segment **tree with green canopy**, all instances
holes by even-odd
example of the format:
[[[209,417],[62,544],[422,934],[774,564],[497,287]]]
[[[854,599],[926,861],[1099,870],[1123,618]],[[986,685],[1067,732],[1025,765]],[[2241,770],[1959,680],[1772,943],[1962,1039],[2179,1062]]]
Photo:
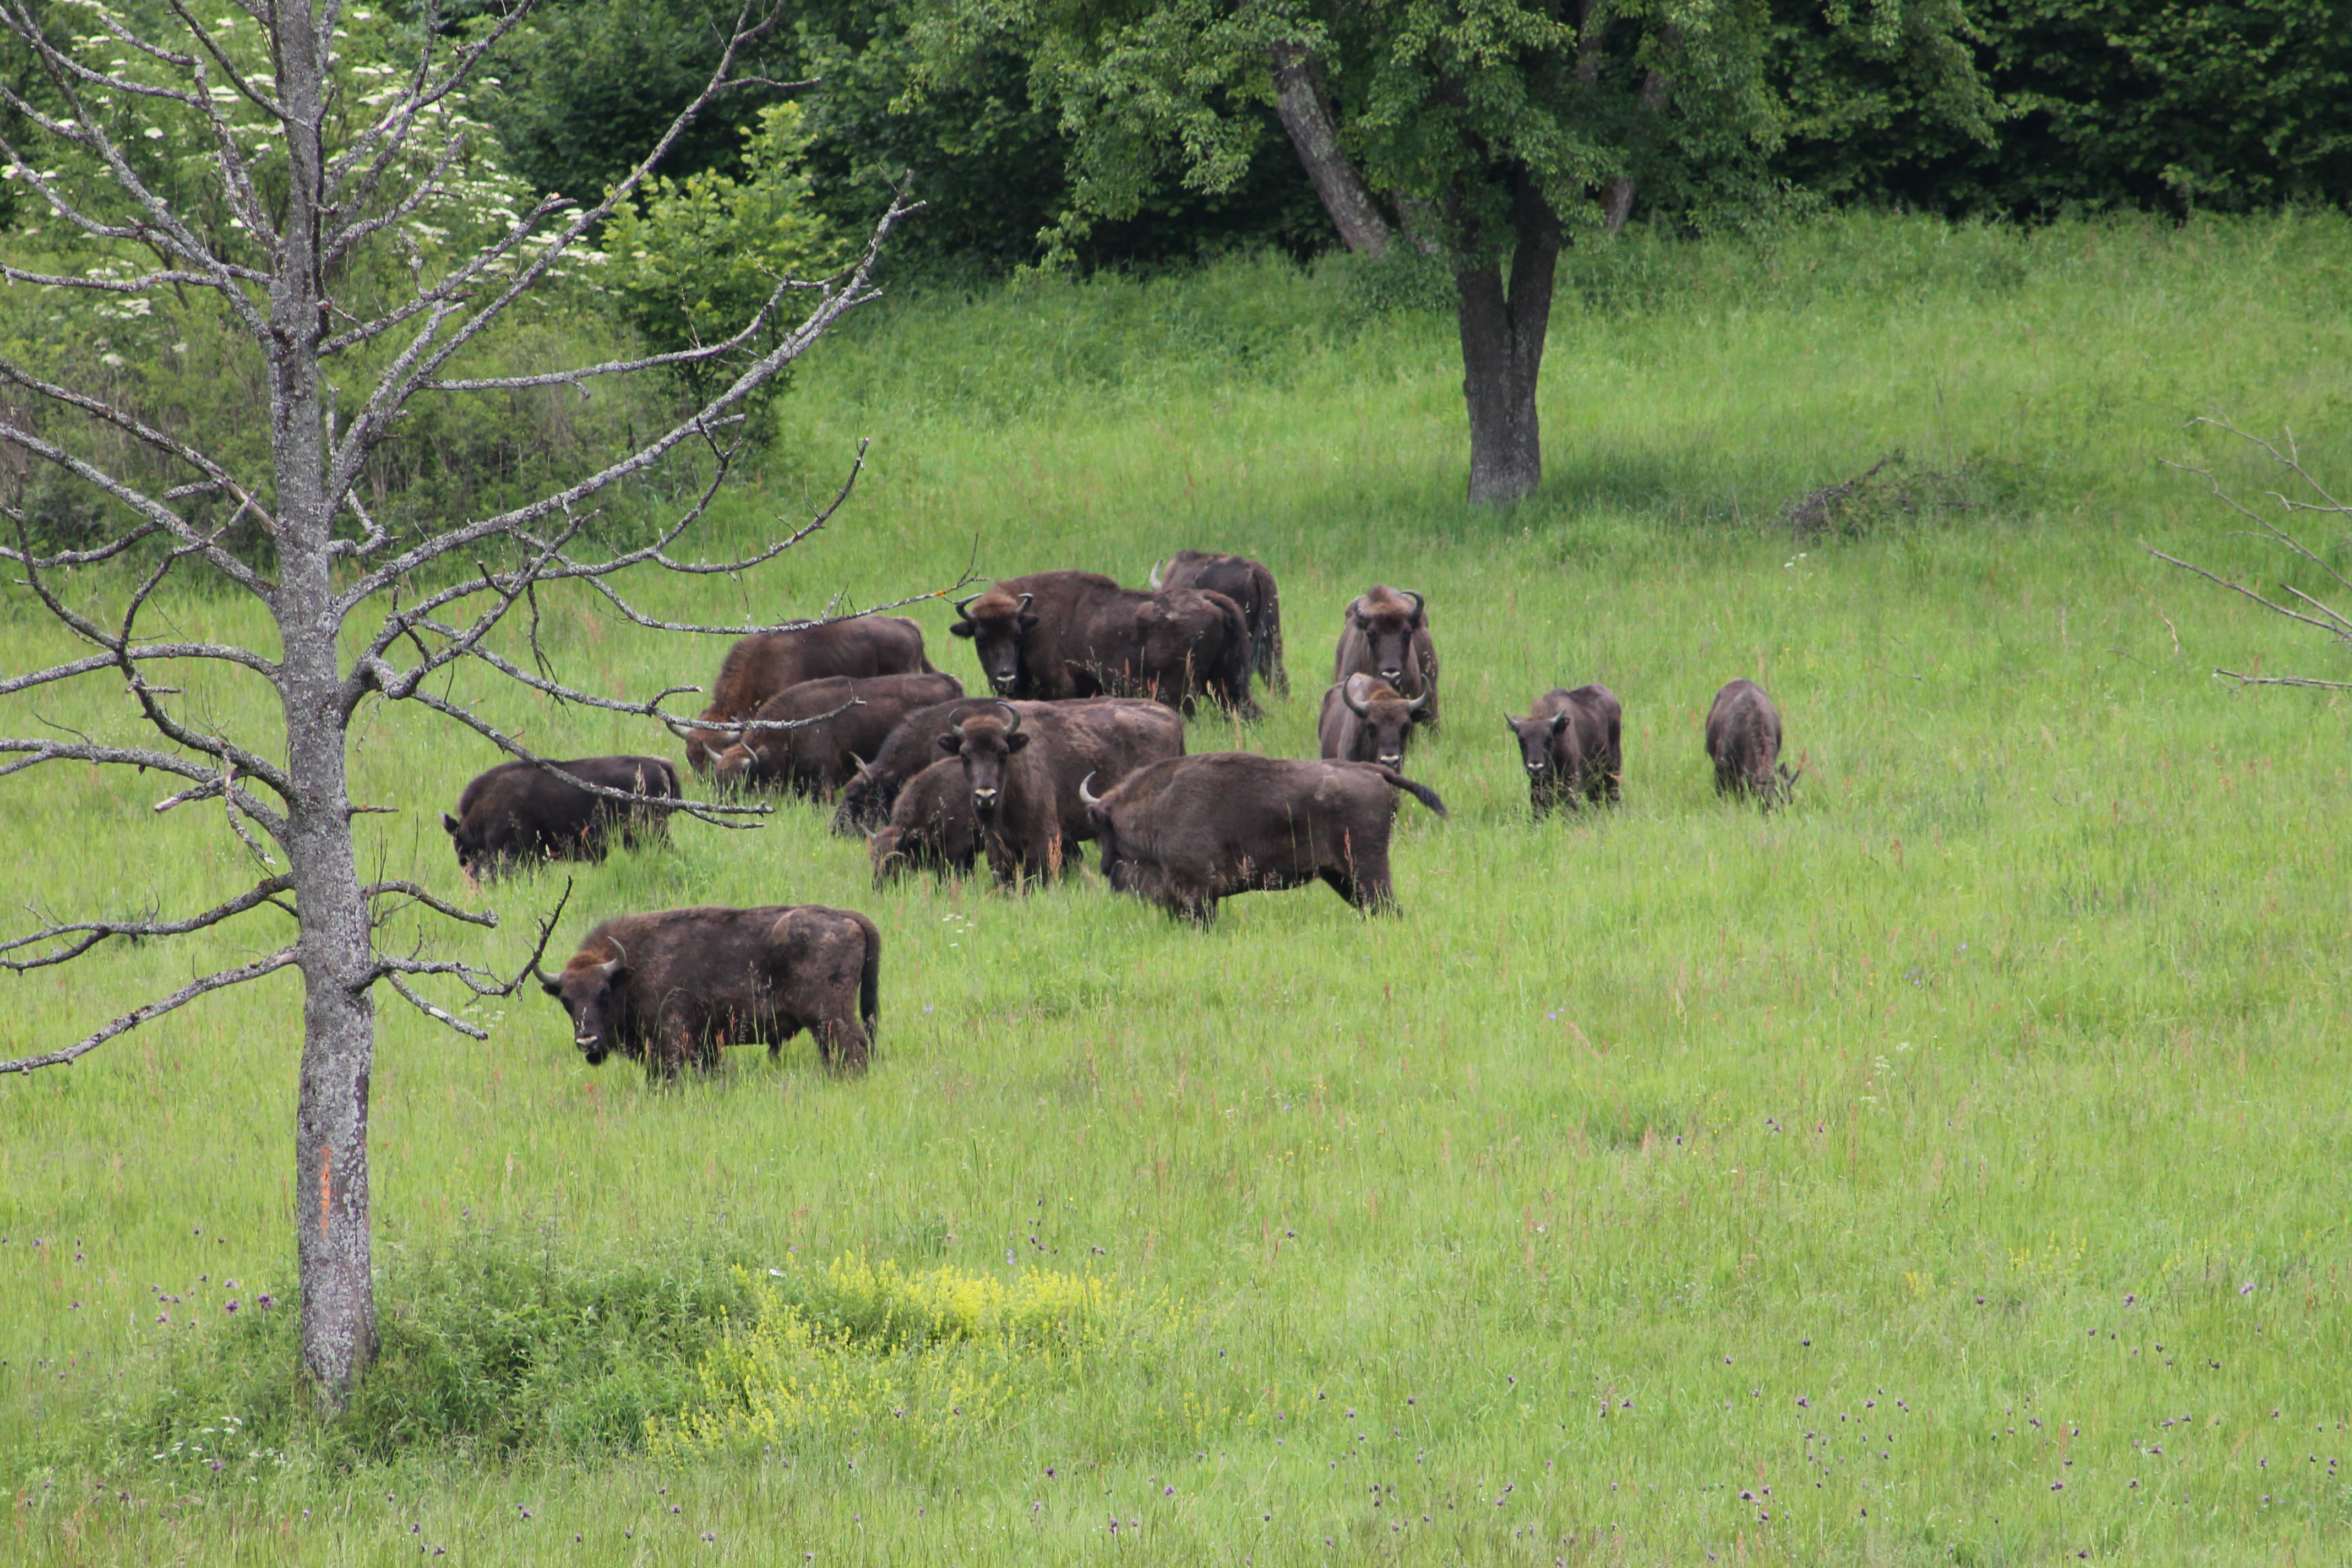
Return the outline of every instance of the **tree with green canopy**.
[[[1033,96],[1057,105],[1071,148],[1071,207],[1055,237],[1067,246],[1098,220],[1124,217],[1169,180],[1202,192],[1228,189],[1248,172],[1270,103],[1346,246],[1371,257],[1402,241],[1445,262],[1454,282],[1471,437],[1470,497],[1507,502],[1532,492],[1542,478],[1537,395],[1559,249],[1578,236],[1622,226],[1639,195],[1655,214],[1699,225],[1769,209],[1777,193],[1766,163],[1790,113],[1771,67],[1778,48],[1836,38],[1846,53],[1900,71],[1913,102],[1974,135],[1990,137],[1993,104],[1974,72],[1959,0],[943,0],[929,28],[928,82],[951,88],[963,63],[1010,37],[1033,61]]]

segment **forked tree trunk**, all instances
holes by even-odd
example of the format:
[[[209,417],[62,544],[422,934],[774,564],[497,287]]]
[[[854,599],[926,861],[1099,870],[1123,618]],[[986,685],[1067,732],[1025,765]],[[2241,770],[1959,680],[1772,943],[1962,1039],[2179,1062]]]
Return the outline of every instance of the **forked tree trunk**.
[[[1472,437],[1468,498],[1478,502],[1506,502],[1531,494],[1541,482],[1541,453],[1537,393],[1563,230],[1557,214],[1532,183],[1522,181],[1515,206],[1516,238],[1507,286],[1499,259],[1466,263],[1456,268],[1457,316],[1465,365],[1465,393]]]
[[[1340,145],[1334,115],[1323,86],[1319,60],[1301,47],[1275,46],[1272,56],[1276,110],[1302,163],[1339,234],[1351,251],[1369,256],[1382,255],[1391,241],[1391,229],[1360,171]]]
[[[298,1100],[296,1209],[303,1372],[322,1415],[338,1414],[376,1352],[367,1136],[374,1020],[370,987],[373,959],[366,903],[360,891],[346,785],[348,699],[339,663],[330,547],[331,530],[318,348],[325,325],[320,262],[325,60],[309,0],[281,0],[275,34],[277,86],[288,111],[289,189],[269,308],[272,441],[279,573],[274,607],[284,647],[278,683],[287,730],[288,773],[295,787],[287,847],[295,885],[306,1002]]]

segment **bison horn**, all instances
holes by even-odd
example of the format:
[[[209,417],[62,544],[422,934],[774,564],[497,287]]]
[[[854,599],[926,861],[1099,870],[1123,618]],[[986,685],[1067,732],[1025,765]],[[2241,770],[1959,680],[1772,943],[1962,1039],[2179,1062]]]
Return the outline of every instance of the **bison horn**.
[[[598,968],[608,980],[627,963],[625,949],[617,939],[609,939],[614,951],[614,956]]]
[[[1007,721],[1006,734],[1010,735],[1019,731],[1021,721],[1020,713],[1011,703],[1003,700],[993,700],[992,705],[1003,710]]]
[[[1156,560],[1148,576],[1148,585],[1155,592],[1160,591],[1163,585],[1163,574],[1164,561]]]
[[[1351,677],[1340,687],[1343,701],[1349,710],[1360,717],[1369,717],[1369,705],[1358,698],[1356,689],[1357,677]]]
[[[1016,615],[1027,613],[1032,601],[1034,597],[1034,594],[1024,593],[1020,596],[1016,608]]]
[[[1425,603],[1423,595],[1417,591],[1399,588],[1398,592],[1412,601],[1414,616],[1417,621],[1423,616]]]
[[[1091,771],[1077,784],[1077,793],[1082,803],[1089,807],[1098,803],[1101,797],[1093,794],[1088,787],[1096,773]]]
[[[867,761],[859,757],[853,751],[846,752],[859,775],[871,777],[873,765]]]
[[[1408,710],[1417,714],[1424,709],[1429,700],[1429,694],[1425,692],[1408,700]]]
[[[968,596],[962,600],[951,602],[961,619],[968,622],[971,619],[968,606],[980,597],[984,596],[986,590],[982,593]]]
[[[700,734],[699,731],[682,726],[676,721],[664,718],[662,721],[667,729],[677,738],[689,744],[695,743]]]

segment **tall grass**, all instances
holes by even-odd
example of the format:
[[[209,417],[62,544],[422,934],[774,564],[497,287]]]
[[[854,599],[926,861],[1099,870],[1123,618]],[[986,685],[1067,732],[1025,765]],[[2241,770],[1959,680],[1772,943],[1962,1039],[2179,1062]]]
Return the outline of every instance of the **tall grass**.
[[[2336,669],[2289,628],[2147,559],[2142,540],[2239,572],[2280,573],[2165,456],[2254,469],[2179,422],[2211,408],[2300,431],[2319,470],[2352,473],[2347,226],[2294,218],[2178,230],[2076,225],[2033,233],[1841,220],[1759,248],[1624,244],[1572,257],[1546,374],[1547,492],[1513,511],[1468,509],[1451,328],[1382,279],[1238,261],[1182,279],[1047,284],[897,301],[822,349],[786,403],[801,479],[743,502],[742,530],[831,483],[854,436],[878,441],[858,498],[820,541],[729,593],[728,611],[780,612],[948,581],[975,548],[988,573],[1083,564],[1131,580],[1184,544],[1260,553],[1281,577],[1297,695],[1253,730],[1199,719],[1191,744],[1311,753],[1314,699],[1346,598],[1378,579],[1425,592],[1445,661],[1447,728],[1410,759],[1454,812],[1399,817],[1400,918],[1362,921],[1321,890],[1240,899],[1203,934],[1083,879],[1016,900],[971,884],[869,889],[861,855],[802,806],[740,836],[679,825],[675,847],[578,870],[568,936],[606,912],[688,902],[827,901],[867,910],[886,933],[881,1053],[862,1082],[824,1077],[803,1044],[669,1092],[581,1062],[536,994],[499,1011],[487,1047],[387,1010],[374,1089],[377,1215],[392,1310],[449,1324],[474,1302],[605,1300],[647,1273],[710,1281],[700,1308],[555,1336],[537,1389],[637,1378],[647,1415],[710,1363],[730,1263],[795,1272],[852,1257],[939,1279],[1055,1270],[1165,1308],[1175,1331],[1113,1336],[936,1443],[897,1441],[879,1414],[736,1458],[652,1458],[623,1433],[490,1455],[435,1437],[369,1459],[289,1427],[288,1463],[159,1466],[119,1436],[161,1409],[219,1423],[257,1295],[288,1296],[294,987],[276,980],[143,1028],[73,1069],[0,1085],[0,1436],[18,1560],[291,1562],[2326,1562],[2348,1538],[2344,863],[2347,710],[2323,696],[2220,688],[2212,666]],[[61,910],[195,906],[245,875],[217,820],[152,814],[152,782],[55,771],[2,792],[22,897]],[[490,755],[410,713],[371,711],[355,763],[372,862],[461,895],[434,814]],[[1626,707],[1625,807],[1536,826],[1498,712],[1582,679],[1606,680]],[[1862,539],[1801,548],[1769,524],[1780,502],[1893,450],[1970,479],[1970,510]],[[59,1039],[260,934],[141,947],[13,984],[7,1047]],[[1744,674],[1774,691],[1808,772],[1792,809],[1769,818],[1714,798],[1697,721],[1717,685]],[[550,597],[547,646],[570,676],[634,691],[709,674],[719,649],[635,634],[582,598]],[[553,752],[669,749],[658,734],[460,683]],[[499,933],[435,930],[440,950],[511,967],[562,877],[501,885]],[[130,733],[120,699],[97,689],[14,719]],[[191,596],[170,607],[188,630],[250,630],[239,605]],[[252,690],[225,680],[192,694],[225,722],[267,719]],[[55,644],[20,605],[0,629],[9,668]],[[412,1263],[480,1232],[479,1268]],[[971,673],[928,607],[941,664]]]

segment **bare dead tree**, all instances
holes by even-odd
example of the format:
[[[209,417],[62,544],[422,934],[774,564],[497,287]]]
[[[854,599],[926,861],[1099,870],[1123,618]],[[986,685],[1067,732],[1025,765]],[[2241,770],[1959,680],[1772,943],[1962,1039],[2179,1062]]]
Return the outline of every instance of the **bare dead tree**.
[[[2352,521],[2352,506],[2337,499],[2305,468],[2292,430],[2284,430],[2277,442],[2242,430],[2228,420],[2200,416],[2189,423],[2215,427],[2260,449],[2286,478],[2286,488],[2263,492],[2289,522],[2302,513]],[[2155,557],[2230,590],[2289,620],[2315,629],[2347,650],[2352,650],[2352,616],[2290,584],[2280,583],[2278,592],[2292,604],[2279,602],[2256,589],[2152,547],[2144,547]],[[2270,515],[2238,499],[2210,469],[2182,464],[2168,464],[2204,479],[2217,500],[2253,525],[2253,533],[2326,576],[2338,591],[2352,595],[2352,582],[2320,552]],[[2352,691],[2352,682],[2293,676],[2263,676],[2252,673],[2216,668],[2214,676],[2247,685],[2278,685]]]
[[[636,626],[713,636],[777,628],[666,621],[634,605],[614,580],[635,567],[699,575],[748,572],[811,537],[846,500],[859,464],[814,521],[740,559],[699,560],[679,542],[706,515],[734,458],[747,398],[874,292],[877,252],[910,205],[894,201],[850,266],[820,280],[782,279],[739,334],[688,350],[517,375],[466,376],[452,363],[590,240],[713,100],[755,78],[743,63],[777,18],[741,13],[709,81],[636,166],[593,206],[552,196],[500,216],[487,242],[427,265],[404,225],[450,197],[467,151],[444,111],[533,4],[520,0],[472,41],[452,43],[428,21],[404,69],[370,68],[383,89],[359,97],[338,74],[342,0],[236,0],[242,16],[207,24],[182,0],[168,0],[168,36],[149,36],[101,3],[73,8],[104,47],[47,32],[33,0],[0,0],[0,22],[38,69],[39,93],[0,92],[38,145],[0,142],[8,174],[80,242],[130,264],[79,277],[0,263],[11,284],[214,301],[267,372],[268,471],[242,473],[112,401],[0,357],[0,444],[96,489],[131,514],[120,535],[90,549],[43,551],[21,518],[0,556],[21,571],[20,585],[90,652],[0,681],[0,698],[91,678],[121,680],[152,743],[0,737],[0,776],[57,761],[149,769],[184,784],[156,812],[214,802],[262,874],[254,885],[193,916],[54,921],[0,944],[0,966],[17,972],[67,963],[110,941],[186,935],[267,908],[293,918],[294,941],[119,1016],[71,1045],[0,1064],[0,1075],[61,1066],[204,995],[292,967],[304,980],[296,1176],[302,1368],[325,1412],[341,1408],[378,1342],[371,1268],[368,1111],[379,984],[441,1025],[477,1037],[480,1028],[428,999],[425,986],[454,983],[476,998],[511,994],[543,952],[561,902],[513,976],[386,945],[378,933],[404,909],[488,927],[496,915],[451,906],[410,881],[362,879],[355,844],[345,762],[352,717],[367,699],[414,702],[593,794],[629,796],[569,777],[428,678],[466,666],[564,703],[660,720],[677,686],[639,700],[603,697],[565,684],[538,655],[538,589],[581,583]],[[403,538],[369,514],[359,481],[416,395],[568,385],[695,363],[734,373],[725,388],[625,454],[524,506]],[[279,642],[271,653],[220,642],[152,639],[140,624],[167,580],[206,571],[266,607]],[[685,448],[712,472],[646,543],[601,547],[587,530],[594,501]],[[267,681],[282,710],[282,734],[267,740],[222,733],[158,675],[194,660]],[[123,128],[122,106],[176,123],[205,148],[205,188],[178,195]],[[139,483],[90,459],[90,432],[131,444],[176,482]],[[184,503],[199,499],[259,522],[267,539],[242,552]],[[371,295],[350,282],[373,246],[405,261],[406,283]],[[96,617],[68,583],[104,563],[100,589],[130,584],[120,614]],[[764,807],[684,801],[676,811],[734,826]],[[492,643],[526,606],[530,668]],[[326,373],[338,363],[367,384],[341,408]]]

